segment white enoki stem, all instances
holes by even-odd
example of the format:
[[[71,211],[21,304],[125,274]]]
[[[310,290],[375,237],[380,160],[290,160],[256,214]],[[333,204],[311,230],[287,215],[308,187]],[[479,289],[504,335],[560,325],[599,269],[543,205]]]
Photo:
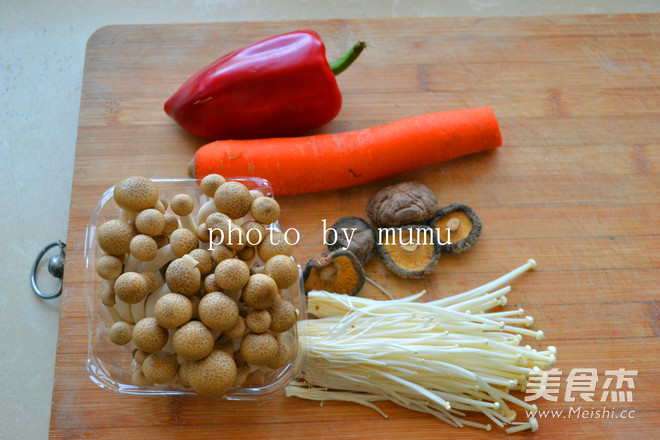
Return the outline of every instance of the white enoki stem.
[[[370,278],[365,276],[365,280],[372,284],[373,285],[389,298],[390,300],[394,300],[394,299],[389,292],[388,292],[381,286],[373,280]]]
[[[537,264],[531,259],[526,264],[488,284],[455,296],[427,303],[412,302],[421,297],[425,292],[399,300],[381,301],[317,291],[308,294],[308,311],[321,319],[298,322],[299,348],[306,357],[302,381],[289,383],[286,395],[317,400],[344,400],[362,404],[383,413],[373,402],[388,400],[408,408],[431,414],[454,426],[473,426],[488,430],[492,427],[464,419],[468,411],[483,413],[499,427],[511,426],[517,414],[510,406],[517,406],[534,414],[536,406],[510,395],[509,390],[524,390],[530,377],[553,365],[556,360],[556,348],[551,346],[542,352],[519,344],[525,335],[541,340],[543,332],[514,326],[518,324],[528,326],[533,323],[532,317],[514,318],[524,314],[523,309],[487,313],[488,308],[505,304],[509,286],[501,287]],[[538,424],[532,416],[527,423],[516,423],[507,432],[538,429]]]

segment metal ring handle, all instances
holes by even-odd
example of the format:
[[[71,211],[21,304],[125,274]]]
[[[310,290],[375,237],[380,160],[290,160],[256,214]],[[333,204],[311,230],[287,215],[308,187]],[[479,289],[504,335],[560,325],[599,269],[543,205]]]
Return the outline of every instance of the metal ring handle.
[[[43,299],[51,299],[59,297],[62,293],[64,265],[66,249],[66,244],[58,240],[43,248],[37,256],[32,266],[30,278],[31,287],[36,295]],[[48,269],[53,276],[59,279],[59,284],[57,289],[54,293],[48,294],[43,293],[38,287],[36,281],[36,274],[38,266],[46,253],[55,246],[59,247],[61,254],[53,256],[49,262]]]

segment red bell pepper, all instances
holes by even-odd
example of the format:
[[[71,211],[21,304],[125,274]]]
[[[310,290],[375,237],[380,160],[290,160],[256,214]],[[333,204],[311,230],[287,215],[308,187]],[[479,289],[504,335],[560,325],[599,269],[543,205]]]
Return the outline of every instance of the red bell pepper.
[[[295,136],[328,123],[337,115],[341,107],[342,99],[335,77],[351,64],[366,46],[365,42],[358,42],[342,58],[331,64],[326,60],[324,45],[318,34],[312,31],[297,31],[266,39],[236,50],[220,58],[188,79],[181,87],[164,105],[165,112],[190,133],[212,140],[227,139],[246,139]]]

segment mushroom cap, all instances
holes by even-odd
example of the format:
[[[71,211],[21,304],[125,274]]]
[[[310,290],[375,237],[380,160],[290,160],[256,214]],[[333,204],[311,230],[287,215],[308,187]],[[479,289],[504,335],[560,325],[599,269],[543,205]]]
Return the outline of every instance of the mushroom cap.
[[[194,360],[198,360],[203,358],[210,354],[214,347],[214,338],[212,333],[202,322],[196,321],[190,321],[185,324],[176,330],[173,336],[173,346],[176,353],[187,359]]]
[[[207,225],[204,221],[203,223],[200,223],[197,227],[196,233],[199,240],[203,242],[208,243],[210,242],[210,233],[208,229]]]
[[[190,388],[189,376],[190,372],[195,365],[194,361],[187,360],[180,364],[178,372],[179,380],[184,387]]]
[[[364,270],[357,257],[349,251],[345,250],[337,250],[335,251],[327,252],[309,260],[303,273],[304,286],[306,293],[313,290],[321,290],[336,293],[355,295],[361,290],[365,280],[365,275]]]
[[[153,384],[150,380],[146,378],[142,369],[143,368],[140,368],[134,372],[131,379],[132,384],[136,386],[149,386]]]
[[[262,192],[260,190],[254,189],[249,191],[253,201],[261,197],[266,197],[266,195]]]
[[[230,290],[240,290],[247,284],[250,277],[250,269],[246,263],[236,258],[232,258],[224,260],[217,264],[214,274],[215,274],[215,282],[221,289]]]
[[[276,255],[283,255],[292,256],[293,252],[292,247],[286,240],[285,235],[279,231],[270,230],[270,233],[266,235],[262,242],[258,245],[257,250],[259,257],[265,262]]]
[[[214,200],[216,208],[218,212],[224,213],[234,220],[245,216],[250,210],[252,202],[252,198],[246,186],[239,182],[233,181],[228,181],[219,186],[214,195]]]
[[[177,194],[171,199],[170,206],[173,212],[177,215],[182,216],[186,216],[192,213],[194,206],[194,202],[191,196],[187,194]]]
[[[240,352],[245,361],[253,365],[264,365],[272,360],[277,356],[278,348],[277,340],[271,333],[263,333],[259,334],[249,333],[241,340],[240,348]]]
[[[258,222],[264,224],[269,224],[273,223],[279,219],[281,210],[277,201],[270,197],[259,197],[252,201],[250,212],[253,218]]]
[[[138,234],[132,238],[129,247],[130,251],[138,260],[143,261],[148,261],[152,260],[155,256],[158,248],[156,241],[150,236],[145,234]]]
[[[352,252],[363,265],[377,253],[376,244],[376,231],[363,219],[359,217],[343,217],[338,220],[328,229],[328,233],[326,239],[328,243],[328,250],[346,249]],[[350,239],[350,245],[346,237],[346,232]],[[336,231],[336,235],[332,231]]]
[[[159,288],[161,284],[161,280],[156,272],[150,271],[145,271],[140,273],[147,283],[147,292],[150,293],[154,292],[155,290]]]
[[[143,363],[142,368],[145,377],[153,383],[166,383],[172,381],[176,376],[178,371],[179,365],[175,354],[162,351],[161,352],[149,354]]]
[[[400,277],[417,279],[422,278],[429,274],[438,262],[441,254],[440,246],[437,241],[433,228],[427,225],[409,225],[398,228],[388,229],[386,234],[382,234],[383,229],[379,230],[379,241],[377,248],[383,262],[387,268]]]
[[[132,337],[133,329],[133,325],[122,321],[114,322],[109,331],[109,335],[110,339],[114,344],[119,345],[123,345],[127,344],[131,341]]]
[[[280,299],[282,300],[277,301],[270,307],[268,309],[271,319],[270,330],[277,333],[281,333],[287,331],[293,327],[297,321],[298,317],[297,316],[296,310],[292,303],[286,300]]]
[[[116,204],[121,208],[126,210],[135,212],[154,207],[158,201],[159,193],[157,186],[152,181],[147,178],[138,176],[131,176],[116,184],[114,190],[114,199]]]
[[[238,307],[235,301],[223,293],[219,292],[211,292],[206,295],[200,300],[198,312],[201,321],[208,327],[213,330],[219,330],[223,331],[231,329],[235,324],[239,315]]]
[[[163,214],[166,212],[166,206],[163,202],[162,200],[157,200],[159,201],[155,204],[153,208],[157,210]]]
[[[114,256],[110,255],[102,255],[96,262],[96,268],[97,272],[101,278],[108,280],[112,280],[120,276],[123,270],[123,265],[122,261],[118,258]]]
[[[134,359],[138,364],[142,365],[144,361],[149,354],[139,349],[134,349],[132,353],[132,355]]]
[[[232,387],[236,378],[236,365],[232,356],[220,350],[213,350],[208,356],[196,362],[188,374],[188,380],[192,388],[200,394],[212,396],[218,396],[223,394]]]
[[[167,235],[161,234],[152,237],[156,243],[157,244],[157,248],[159,249],[169,244],[169,238]]]
[[[220,289],[215,280],[215,274],[211,273],[204,278],[203,283],[204,290],[208,293],[219,291]]]
[[[102,224],[97,231],[97,240],[101,249],[108,254],[116,256],[120,256],[129,252],[130,242],[134,234],[132,227],[127,223],[114,219],[116,220],[110,220]]]
[[[438,209],[437,202],[432,190],[426,186],[416,182],[401,182],[401,183],[383,188],[374,195],[368,204],[368,216],[373,223],[380,227],[393,227],[416,223],[422,223],[428,221]]]
[[[119,299],[128,304],[134,304],[138,303],[144,299],[148,293],[148,284],[146,279],[141,274],[134,272],[125,272],[116,279],[114,287],[115,294]]]
[[[146,209],[140,212],[135,219],[135,226],[140,233],[152,236],[158,235],[162,233],[165,227],[165,216],[159,210],[151,208],[153,209]]]
[[[223,176],[216,174],[209,174],[202,179],[200,183],[200,188],[203,194],[213,199],[218,187],[226,182],[226,180]]]
[[[194,249],[187,254],[194,258],[199,264],[196,266],[199,270],[201,275],[204,276],[208,275],[213,269],[213,262],[210,251],[203,249]]]
[[[222,244],[214,244],[211,253],[211,257],[214,263],[219,264],[223,261],[229,259],[233,259],[236,255],[235,251]]]
[[[293,285],[298,280],[299,274],[299,268],[295,261],[292,257],[284,255],[277,255],[270,258],[265,264],[263,273],[271,277],[276,282],[278,289],[285,289]]]
[[[237,251],[236,252],[236,257],[241,260],[247,262],[251,261],[256,255],[256,249],[253,247],[249,246],[245,246],[244,248]]]
[[[227,215],[220,212],[216,212],[211,214],[207,217],[206,222],[207,228],[213,229],[217,229],[221,230],[224,235],[228,234],[230,223],[231,225],[231,218]],[[215,236],[219,235],[218,231],[214,231],[213,235]]]
[[[164,227],[162,231],[162,235],[169,235],[179,228],[179,222],[178,218],[174,215],[168,212],[163,215],[164,223]]]
[[[243,229],[232,222],[229,227],[229,235],[225,235],[224,240],[221,240],[221,243],[226,245],[227,247],[236,251],[240,250],[244,248],[246,244],[245,235]]]
[[[231,339],[241,339],[245,334],[247,330],[246,322],[244,317],[239,316],[234,326],[228,330],[225,331],[224,334],[227,337]]]
[[[164,328],[158,325],[156,318],[152,317],[147,317],[137,322],[133,329],[133,342],[137,348],[147,353],[155,353],[162,349],[167,343],[169,335],[168,331]]]
[[[440,251],[447,254],[457,254],[465,251],[471,248],[477,241],[480,235],[482,227],[481,221],[474,211],[468,206],[463,204],[454,203],[439,210],[428,223],[435,231],[436,237],[441,244]],[[449,227],[450,231],[446,231]]]
[[[103,304],[108,307],[113,307],[116,303],[114,289],[106,284],[101,292],[100,296]]]
[[[270,329],[271,323],[271,318],[270,314],[267,310],[261,309],[254,309],[249,311],[245,319],[245,323],[248,329],[253,333],[263,333]]]
[[[278,296],[278,288],[276,283],[270,276],[263,274],[254,274],[249,277],[248,282],[244,288],[242,294],[242,301],[249,307],[257,309],[266,309],[274,303]]]
[[[160,326],[169,329],[175,329],[185,324],[192,318],[193,310],[191,301],[184,295],[177,293],[170,293],[159,298],[154,307],[154,316]]]
[[[177,258],[179,258],[197,248],[199,244],[199,240],[195,234],[189,230],[184,228],[178,228],[170,236],[170,243],[172,251]]]
[[[241,224],[241,228],[243,229],[246,241],[246,245],[251,246],[256,246],[261,243],[266,235],[266,230],[264,225],[255,220],[251,220]]]
[[[289,344],[282,340],[278,340],[278,351],[276,356],[270,361],[265,364],[268,368],[274,369],[278,369],[286,365],[292,357],[293,351]]]
[[[200,290],[201,284],[201,275],[199,270],[184,258],[178,258],[170,263],[166,270],[165,279],[170,291],[182,294],[188,297],[195,295]]]

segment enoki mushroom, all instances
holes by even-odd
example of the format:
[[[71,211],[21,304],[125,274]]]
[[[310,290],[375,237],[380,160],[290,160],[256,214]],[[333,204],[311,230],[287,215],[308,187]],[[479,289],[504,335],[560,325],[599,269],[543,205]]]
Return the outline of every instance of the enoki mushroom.
[[[509,394],[511,390],[525,391],[529,378],[556,364],[556,349],[550,345],[544,352],[520,344],[523,337],[543,338],[543,332],[526,328],[533,324],[532,317],[523,317],[523,309],[487,313],[490,308],[507,304],[506,295],[511,289],[505,285],[528,270],[536,268],[535,260],[529,260],[526,264],[485,285],[457,295],[426,303],[414,302],[423,296],[424,292],[397,300],[380,301],[313,290],[308,296],[308,310],[320,319],[298,322],[300,359],[304,359],[302,378],[289,384],[286,390],[287,395],[321,401],[350,401],[370,407],[387,417],[373,402],[388,400],[407,408],[430,414],[455,427],[471,426],[491,430],[491,423],[483,424],[467,419],[469,411],[483,414],[499,427],[508,427],[509,433],[539,428],[534,416],[523,422],[514,422],[518,413],[512,408],[519,407],[532,414],[536,412],[536,406]]]

